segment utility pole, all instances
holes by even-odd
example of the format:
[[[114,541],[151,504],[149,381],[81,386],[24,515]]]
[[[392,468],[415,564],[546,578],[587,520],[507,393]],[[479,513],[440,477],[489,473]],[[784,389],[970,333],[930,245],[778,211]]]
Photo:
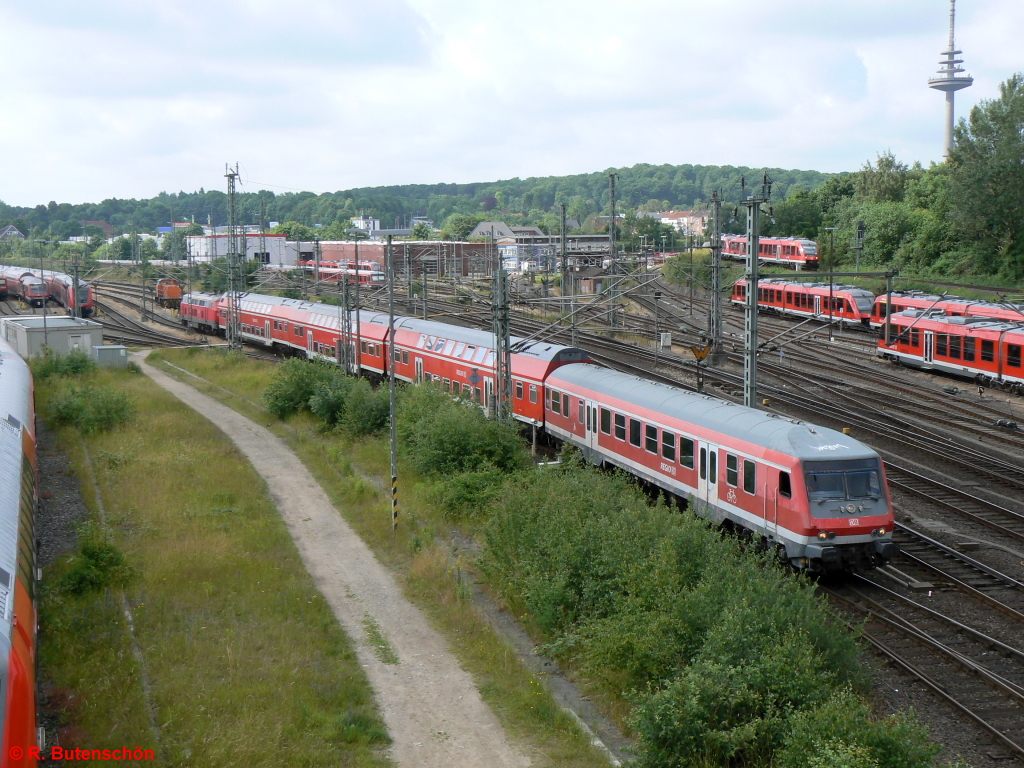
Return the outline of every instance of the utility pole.
[[[709,322],[709,365],[720,365],[725,362],[723,345],[722,308],[721,296],[722,284],[721,229],[722,200],[721,196],[717,190],[712,192],[711,201],[713,213],[713,223],[711,241],[711,273],[710,277],[711,287]]]
[[[269,254],[266,249],[266,235],[265,224],[266,220],[265,205],[265,198],[260,194],[260,250],[260,260],[266,259],[266,264],[270,264]]]
[[[616,228],[616,211],[615,184],[617,173],[609,174],[610,194],[609,252],[610,256],[610,272],[612,276],[610,295],[611,312],[609,320],[612,327],[618,327],[620,318],[618,305],[619,291],[618,281],[614,279],[619,273],[615,234]]]
[[[562,297],[561,306],[564,313],[566,310],[566,305],[565,298],[569,289],[568,278],[568,270],[566,252],[566,204],[561,202],[560,207],[560,241],[559,245],[561,280],[561,288],[560,292]]]
[[[236,202],[236,180],[239,175],[238,166],[233,169],[226,165],[225,177],[227,178],[229,210],[229,234],[227,259],[228,281],[227,323],[226,332],[230,349],[241,349],[241,343],[239,323],[239,303],[238,264],[239,260],[238,245],[238,226]]]
[[[72,262],[73,278],[71,308],[71,315],[76,318],[80,316],[78,296],[79,294],[79,271],[81,264],[76,260]]]
[[[391,501],[393,534],[397,528],[398,508],[397,434],[396,391],[396,376],[395,372],[396,356],[401,355],[394,346],[395,332],[394,328],[395,322],[394,299],[395,289],[395,274],[393,260],[392,236],[388,234],[386,248],[386,263],[388,286],[389,329],[388,340],[384,348],[391,349],[391,357],[388,370],[389,384],[390,465],[392,486]]]
[[[746,305],[744,351],[744,405],[753,408],[757,407],[758,302],[759,290],[759,236],[761,206],[770,201],[772,181],[765,172],[760,192],[751,195],[740,203],[747,208],[747,240]]]
[[[835,258],[834,241],[834,233],[839,227],[826,227],[825,229],[830,233],[830,244],[829,283],[829,342],[833,341],[833,309],[834,287]]]
[[[355,349],[356,363],[356,376],[361,375],[361,329],[360,306],[359,263],[358,240],[357,238],[354,243],[355,265],[354,298],[354,309],[356,341]]]
[[[511,367],[511,344],[509,306],[509,288],[507,274],[503,264],[500,264],[495,276],[492,299],[493,315],[493,332],[495,337],[496,383],[494,414],[497,421],[508,422],[511,416],[512,392]]]
[[[861,255],[863,250],[866,231],[866,224],[862,221],[858,221],[856,235],[856,242],[854,246],[856,257],[855,271],[860,272]]]

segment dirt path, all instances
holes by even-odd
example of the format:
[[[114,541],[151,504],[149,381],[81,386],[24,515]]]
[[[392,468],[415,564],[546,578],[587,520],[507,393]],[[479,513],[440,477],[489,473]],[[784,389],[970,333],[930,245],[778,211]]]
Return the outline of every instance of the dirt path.
[[[271,432],[224,405],[145,363],[143,354],[135,354],[135,360],[150,378],[215,424],[233,441],[263,478],[295,542],[306,567],[346,632],[357,641],[360,662],[366,669],[393,742],[391,756],[399,766],[411,768],[500,768],[504,766],[528,766],[530,761],[508,741],[496,717],[481,698],[470,676],[461,668],[440,635],[432,629],[416,608],[405,598],[390,572],[377,559],[332,505],[329,498],[291,449]],[[399,663],[383,663],[372,650],[366,628],[368,618],[377,625],[393,649]]]

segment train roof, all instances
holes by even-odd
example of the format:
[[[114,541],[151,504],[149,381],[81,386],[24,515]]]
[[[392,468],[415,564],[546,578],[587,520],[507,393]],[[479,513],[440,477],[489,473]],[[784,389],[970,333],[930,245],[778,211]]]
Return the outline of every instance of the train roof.
[[[492,332],[412,317],[404,316],[395,320],[396,330],[404,330],[493,349],[495,338]],[[578,348],[538,341],[526,341],[521,337],[511,336],[510,341],[515,354],[527,356],[539,360],[552,360],[567,351],[586,353]],[[384,315],[386,323],[388,317]]]
[[[910,324],[916,322],[918,326],[936,330],[930,325],[955,327],[969,332],[977,330],[1024,333],[1024,321],[1020,322],[1009,321],[1004,319],[976,315],[972,316],[964,316],[948,315],[940,310],[909,309],[901,312],[891,314],[890,318],[899,324],[903,323]]]
[[[769,279],[759,279],[759,285],[771,284],[772,285],[780,285],[797,286],[807,288],[821,288],[847,292],[859,296],[875,296],[870,291],[851,284],[841,284],[835,283],[831,284],[823,282],[800,282],[784,279],[769,278]],[[746,279],[741,279],[736,283],[746,284]]]
[[[713,432],[803,460],[837,460],[877,458],[876,452],[848,436],[834,430],[775,415],[710,396],[651,381],[591,364],[581,363],[561,366],[550,374],[547,385],[557,387],[560,381],[588,389],[601,394]]]

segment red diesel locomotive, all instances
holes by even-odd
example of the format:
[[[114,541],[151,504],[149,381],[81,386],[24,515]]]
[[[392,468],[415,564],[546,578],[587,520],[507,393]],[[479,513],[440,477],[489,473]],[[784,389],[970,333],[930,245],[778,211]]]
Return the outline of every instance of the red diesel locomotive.
[[[869,324],[874,298],[869,291],[850,285],[819,283],[804,283],[775,279],[759,280],[758,306],[765,311],[800,317],[813,317],[826,320],[831,316],[835,322],[850,326],[865,327]],[[746,280],[740,279],[734,285],[731,303],[735,306],[744,306],[746,299]],[[829,308],[831,300],[831,315]]]
[[[30,749],[37,745],[35,685],[36,627],[35,588],[36,578],[34,514],[37,501],[37,474],[32,379],[28,366],[7,342],[0,338],[0,719],[2,723],[2,740],[0,744],[0,768],[28,768],[37,764]]]

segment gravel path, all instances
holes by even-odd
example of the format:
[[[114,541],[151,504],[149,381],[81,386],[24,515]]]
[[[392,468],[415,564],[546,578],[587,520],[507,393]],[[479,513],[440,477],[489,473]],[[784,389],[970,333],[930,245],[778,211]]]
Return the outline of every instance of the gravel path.
[[[481,698],[473,682],[418,610],[405,598],[390,572],[376,558],[333,506],[329,498],[290,448],[272,433],[224,405],[146,364],[142,354],[135,354],[135,361],[150,378],[215,424],[233,441],[263,478],[293,538],[306,567],[347,633],[356,640],[360,662],[366,669],[393,742],[391,757],[398,765],[419,768],[494,768],[529,765],[529,760],[508,741],[496,717]],[[385,636],[398,660],[377,657],[367,633],[367,626]]]

